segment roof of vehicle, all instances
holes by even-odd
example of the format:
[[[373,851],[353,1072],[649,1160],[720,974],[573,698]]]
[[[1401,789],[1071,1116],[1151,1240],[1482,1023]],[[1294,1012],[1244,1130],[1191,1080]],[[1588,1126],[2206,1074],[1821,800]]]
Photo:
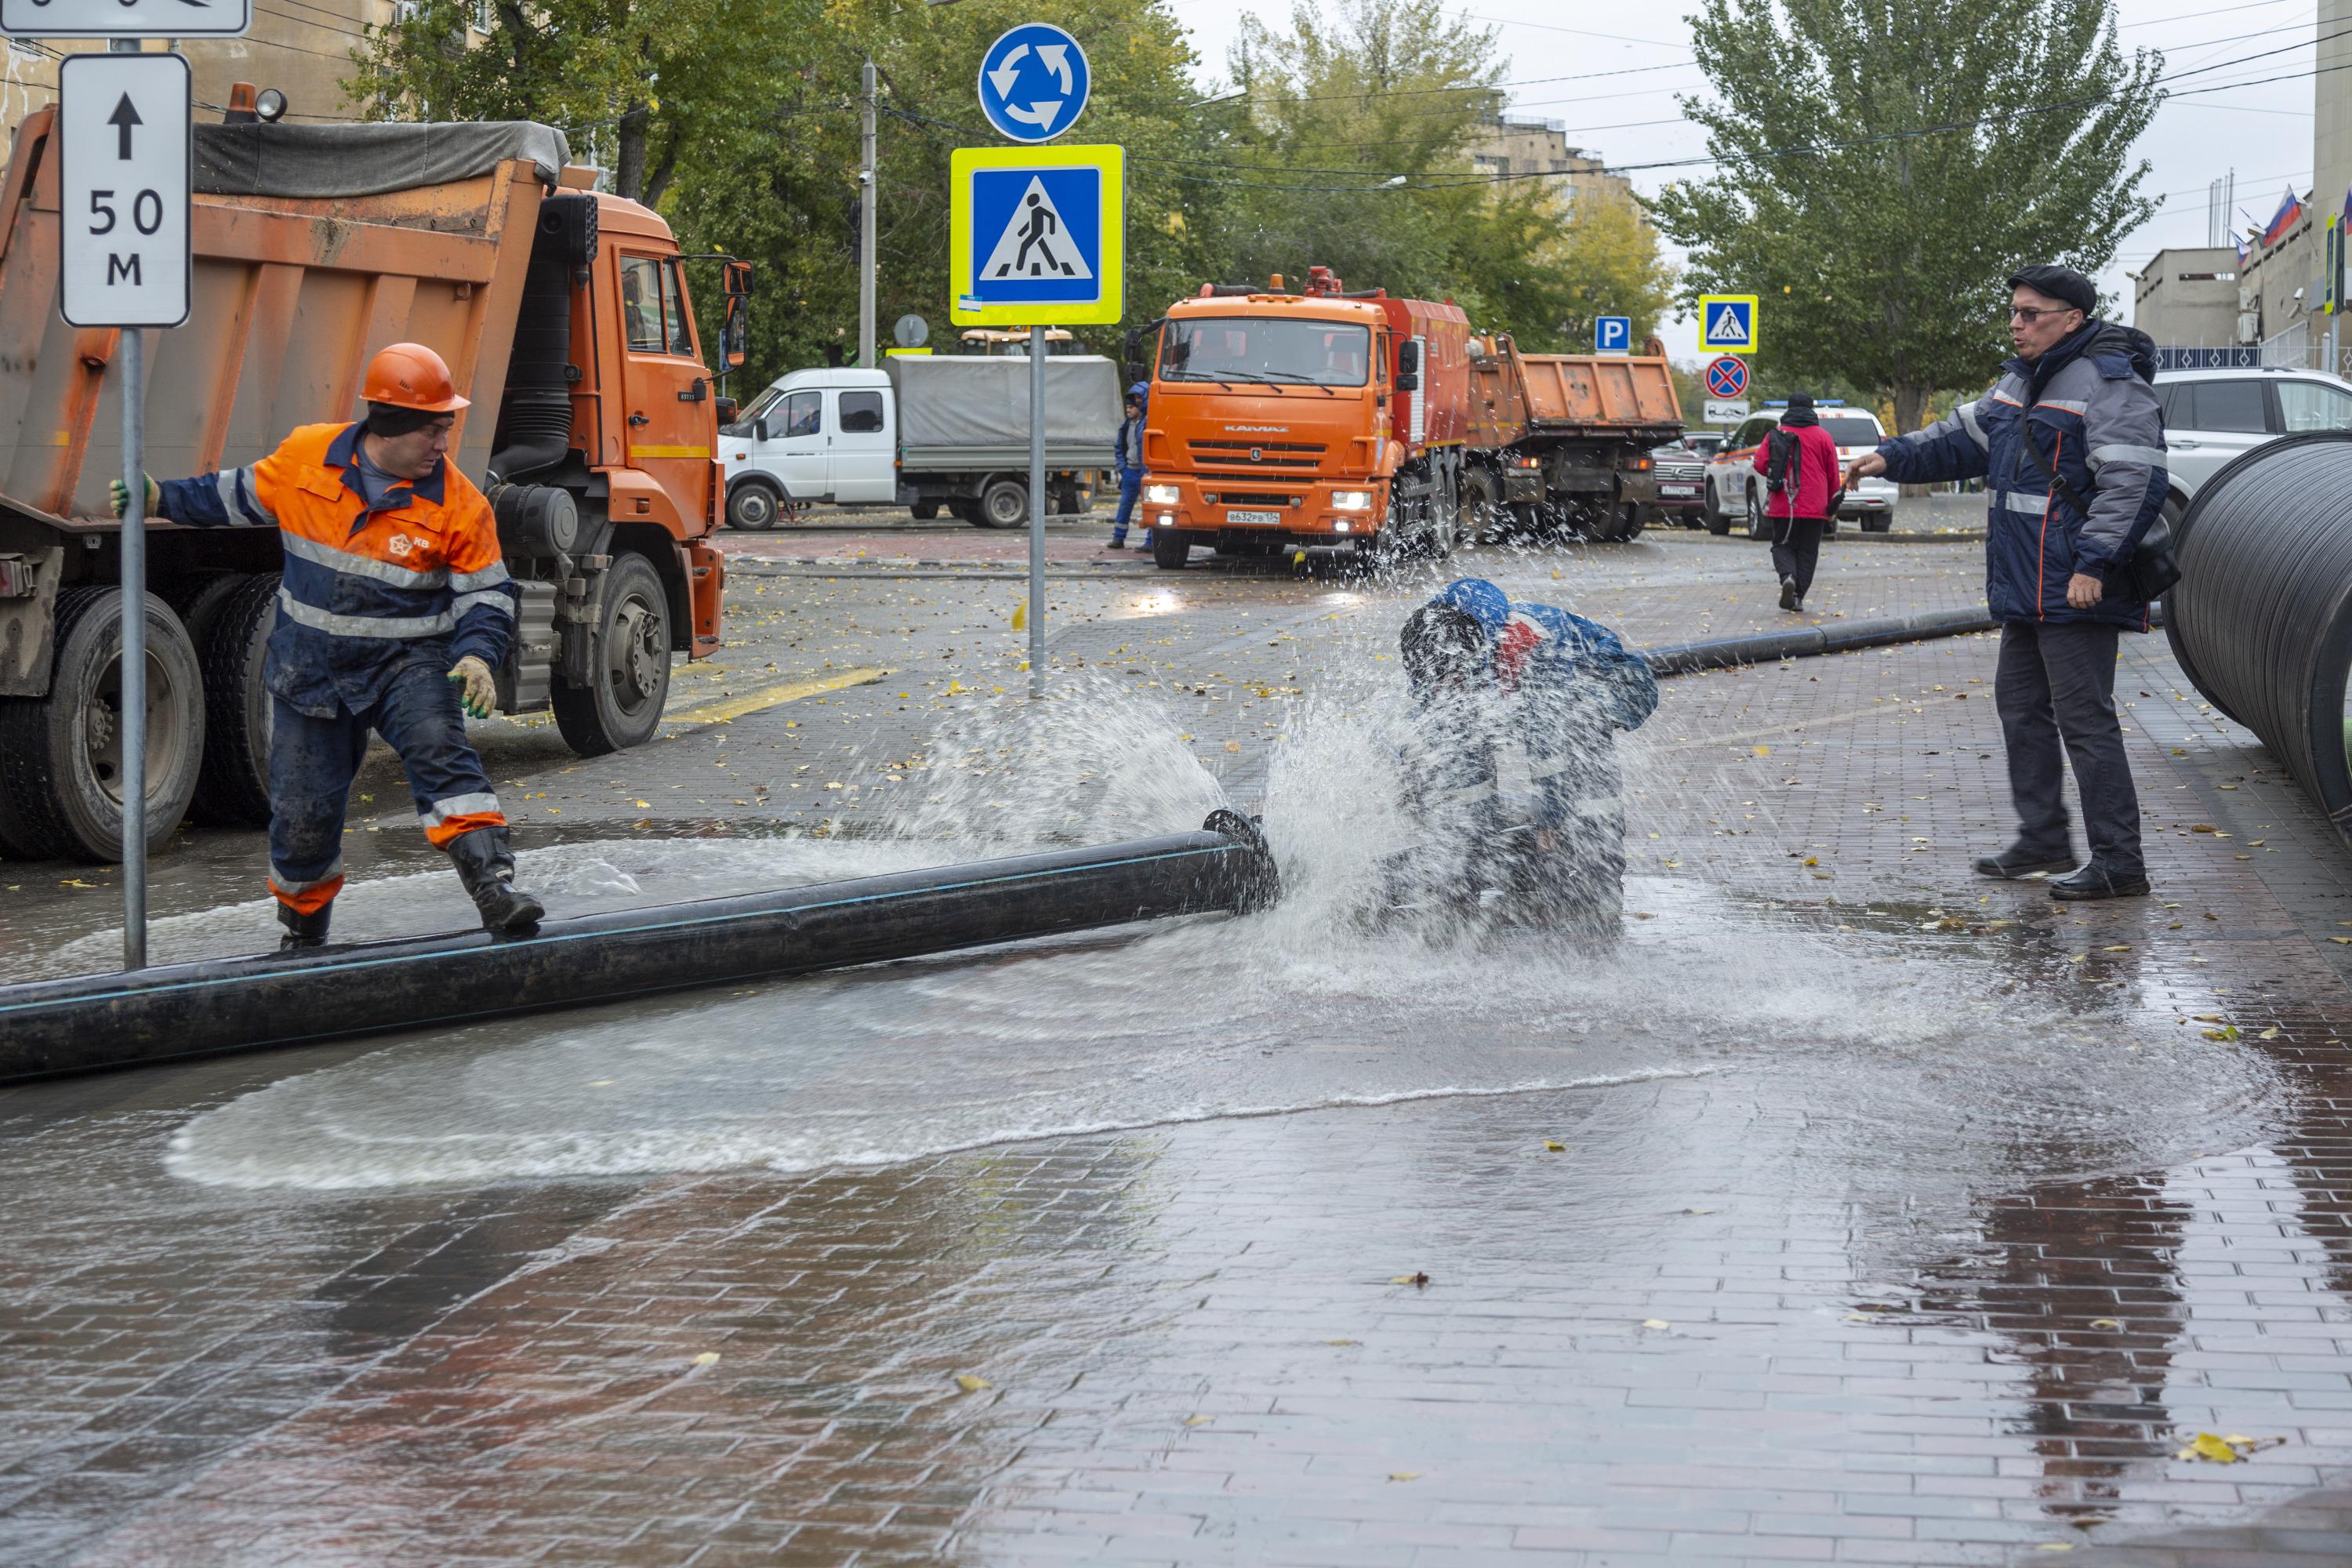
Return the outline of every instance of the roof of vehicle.
[[[790,372],[772,384],[772,387],[834,387],[837,388],[884,387],[889,384],[889,377],[883,371],[847,367],[810,367]]]
[[[2158,384],[2175,384],[2200,381],[2238,379],[2252,376],[2271,376],[2322,382],[2352,392],[2352,381],[2320,370],[2284,366],[2249,366],[2237,368],[2205,368],[2159,371],[2155,378]]]

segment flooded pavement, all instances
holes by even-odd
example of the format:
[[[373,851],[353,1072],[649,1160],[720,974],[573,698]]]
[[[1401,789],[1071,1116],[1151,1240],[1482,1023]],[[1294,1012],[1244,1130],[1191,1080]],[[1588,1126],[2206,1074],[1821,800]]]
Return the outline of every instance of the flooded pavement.
[[[562,910],[622,907],[1188,827],[1220,803],[1264,813],[1289,890],[1276,909],[493,1025],[0,1090],[0,1558],[30,1563],[2342,1563],[2341,1486],[2352,1463],[2352,1163],[2347,852],[2250,738],[2202,710],[2157,638],[2128,638],[2122,681],[2157,897],[2080,911],[1967,872],[2007,826],[1988,639],[1969,638],[1667,681],[1659,714],[1625,745],[1631,873],[1622,940],[1384,930],[1362,918],[1402,826],[1388,747],[1405,589],[1275,570],[1055,585],[1055,701],[1023,703],[1006,585],[782,572],[752,581],[707,708],[856,669],[882,678],[681,725],[646,751],[582,764],[518,726],[493,739],[493,773],[525,819],[523,866]],[[1644,643],[1774,626],[1759,548],[1738,540],[1467,558],[1521,597],[1560,596]],[[249,950],[271,931],[249,837],[198,833],[159,863],[158,958]],[[86,868],[7,866],[0,946],[14,972],[71,973],[111,955],[110,877]],[[416,847],[395,789],[355,822],[351,936],[458,924],[462,893]],[[1981,592],[1971,547],[1871,543],[1825,552],[1821,616],[1940,608]],[[2201,1433],[2261,1440],[2238,1462],[2179,1457]]]

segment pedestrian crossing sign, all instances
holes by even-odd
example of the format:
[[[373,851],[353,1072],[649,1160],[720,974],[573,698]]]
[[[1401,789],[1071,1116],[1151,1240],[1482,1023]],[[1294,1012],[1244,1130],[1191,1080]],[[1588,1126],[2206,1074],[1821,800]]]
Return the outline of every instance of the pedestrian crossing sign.
[[[956,149],[950,158],[950,317],[961,325],[1024,326],[1117,323],[1123,312],[1123,147],[1099,145]]]
[[[1699,344],[1703,350],[1717,353],[1753,353],[1757,348],[1758,296],[1711,294],[1698,297]]]

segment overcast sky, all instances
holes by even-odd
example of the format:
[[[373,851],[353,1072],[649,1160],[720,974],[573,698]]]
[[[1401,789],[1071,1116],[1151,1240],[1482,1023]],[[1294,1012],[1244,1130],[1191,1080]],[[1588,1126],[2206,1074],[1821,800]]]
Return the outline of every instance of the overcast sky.
[[[1675,5],[1644,7],[1592,0],[1461,0],[1462,15],[1496,26],[1510,61],[1505,80],[1530,84],[1512,89],[1512,112],[1564,122],[1570,141],[1618,165],[1705,155],[1705,132],[1680,118],[1675,97],[1704,90]],[[2307,192],[2313,180],[2312,79],[2307,78],[2168,100],[2143,138],[2138,151],[2152,165],[2147,189],[2164,197],[2159,214],[2126,240],[2116,264],[2100,280],[2127,321],[2131,288],[2123,275],[2165,247],[2205,243],[2209,184],[2235,170],[2236,205],[2258,221],[2268,221],[2287,187]],[[2125,47],[2163,50],[2168,75],[2294,44],[2294,51],[2180,82],[2200,87],[2310,69],[2315,23],[2314,0],[2231,0],[2204,8],[2189,0],[2122,0],[2117,8]],[[1231,0],[1166,0],[1190,26],[1207,77],[1222,77],[1240,16],[1251,10],[1272,20],[1285,12]],[[1670,352],[1678,358],[1697,354],[1695,324],[1682,320],[1664,330]],[[1543,83],[1534,79],[1632,68],[1665,68],[1590,83]],[[1674,174],[1633,174],[1645,194]]]

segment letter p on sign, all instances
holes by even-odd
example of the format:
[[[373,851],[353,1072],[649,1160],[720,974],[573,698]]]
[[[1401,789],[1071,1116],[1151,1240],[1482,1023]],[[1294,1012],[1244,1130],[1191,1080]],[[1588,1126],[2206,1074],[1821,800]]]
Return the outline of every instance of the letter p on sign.
[[[83,53],[70,56],[61,64],[59,87],[61,313],[71,326],[101,328],[176,327],[188,318],[191,278],[192,91],[188,61],[175,54]]]

